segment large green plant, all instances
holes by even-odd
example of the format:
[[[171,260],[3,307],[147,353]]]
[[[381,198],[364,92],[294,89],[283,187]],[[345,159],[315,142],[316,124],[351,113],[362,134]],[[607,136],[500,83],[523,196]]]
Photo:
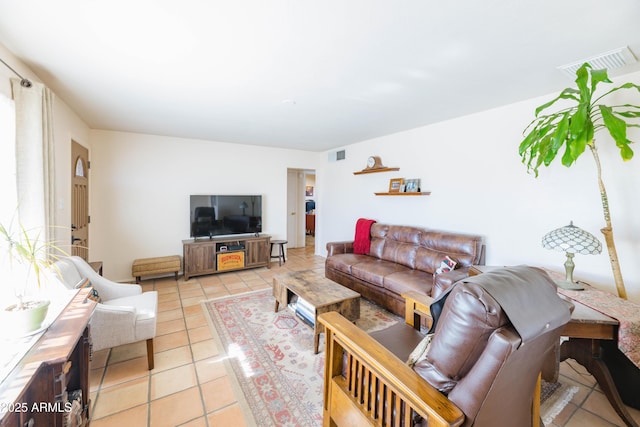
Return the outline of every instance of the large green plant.
[[[566,88],[554,99],[538,107],[535,112],[535,119],[525,128],[525,137],[519,147],[519,152],[529,171],[537,176],[540,165],[549,166],[563,147],[564,151],[561,160],[562,164],[569,167],[584,153],[587,147],[593,155],[597,170],[597,176],[606,227],[601,229],[605,239],[618,295],[622,298],[627,298],[614,241],[607,194],[602,178],[601,165],[594,137],[599,130],[606,129],[613,139],[620,152],[623,161],[628,161],[633,157],[634,153],[630,146],[633,142],[627,138],[628,127],[640,127],[637,121],[640,117],[640,106],[630,104],[608,105],[603,103],[604,98],[620,90],[634,89],[640,92],[640,86],[633,83],[627,83],[613,88],[596,97],[596,91],[600,83],[612,83],[605,69],[595,70],[585,63],[576,72],[576,80],[577,88]],[[558,102],[562,104],[557,112],[550,113],[545,111]]]

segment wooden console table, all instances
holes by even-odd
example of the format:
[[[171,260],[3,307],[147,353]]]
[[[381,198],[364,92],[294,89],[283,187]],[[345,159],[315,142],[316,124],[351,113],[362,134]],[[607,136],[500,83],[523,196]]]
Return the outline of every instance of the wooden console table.
[[[90,401],[89,375],[90,339],[88,323],[97,303],[86,298],[91,288],[85,288],[78,291],[61,313],[14,368],[0,384],[0,427],[27,426],[38,425],[56,427],[66,426],[65,419],[71,410],[82,418],[83,425],[88,425]],[[81,397],[77,409],[73,410],[70,393],[74,391],[81,391]]]
[[[608,368],[602,358],[601,341],[617,341],[619,321],[577,301],[571,300],[575,307],[570,320],[561,334],[569,339],[562,343],[560,351],[560,362],[570,358],[575,360],[581,365],[594,377],[615,411],[622,419],[627,427],[639,427],[628,411],[622,400]],[[494,266],[477,266],[473,265],[469,272],[471,276],[483,273],[500,267]]]

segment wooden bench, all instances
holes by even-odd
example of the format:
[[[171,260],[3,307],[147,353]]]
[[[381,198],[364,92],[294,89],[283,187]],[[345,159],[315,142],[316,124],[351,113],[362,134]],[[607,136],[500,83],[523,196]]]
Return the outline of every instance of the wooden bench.
[[[177,281],[178,277],[178,273],[181,268],[181,258],[178,254],[173,256],[169,256],[149,258],[139,259],[134,260],[132,266],[132,276],[136,278],[136,283],[139,284],[142,276],[160,275],[166,273],[174,273]]]

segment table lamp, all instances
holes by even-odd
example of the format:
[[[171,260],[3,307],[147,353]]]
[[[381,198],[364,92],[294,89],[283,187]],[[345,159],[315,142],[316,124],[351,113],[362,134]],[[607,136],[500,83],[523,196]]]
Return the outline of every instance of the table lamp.
[[[248,205],[244,200],[239,206],[240,209],[242,209],[242,215],[245,216],[245,211],[248,207]]]
[[[599,254],[602,250],[602,246],[599,240],[590,233],[578,227],[574,226],[572,220],[569,225],[553,230],[546,234],[542,239],[542,246],[546,249],[552,249],[557,251],[561,251],[566,253],[565,271],[566,277],[564,281],[556,281],[558,286],[565,289],[576,290],[583,290],[584,288],[573,281],[573,272],[575,265],[573,261],[574,254]]]

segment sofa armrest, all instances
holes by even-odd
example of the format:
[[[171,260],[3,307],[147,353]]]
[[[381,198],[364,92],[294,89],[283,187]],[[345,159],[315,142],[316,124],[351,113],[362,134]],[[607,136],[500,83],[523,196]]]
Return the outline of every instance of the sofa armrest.
[[[465,416],[460,409],[403,362],[365,332],[335,311],[319,315],[318,320],[325,328],[325,367],[323,407],[325,424],[338,426],[359,425],[372,425],[371,418],[387,417],[387,425],[400,425],[400,420],[403,416],[407,422],[412,411],[429,421],[429,427],[448,427],[462,425]],[[387,411],[390,407],[398,410]],[[343,352],[349,356],[343,358]]]
[[[142,289],[140,285],[134,284],[128,284],[113,282],[107,279],[101,279],[99,276],[90,281],[104,301],[114,300],[113,299],[139,295],[142,293]]]
[[[467,278],[469,275],[469,267],[462,267],[464,268],[457,269],[447,272],[436,275],[434,275],[434,282],[432,290],[431,295],[434,299],[441,295],[445,291],[452,285],[458,281]]]
[[[353,241],[340,241],[338,242],[328,242],[326,245],[327,252],[327,256],[330,256],[338,254],[353,253]]]

